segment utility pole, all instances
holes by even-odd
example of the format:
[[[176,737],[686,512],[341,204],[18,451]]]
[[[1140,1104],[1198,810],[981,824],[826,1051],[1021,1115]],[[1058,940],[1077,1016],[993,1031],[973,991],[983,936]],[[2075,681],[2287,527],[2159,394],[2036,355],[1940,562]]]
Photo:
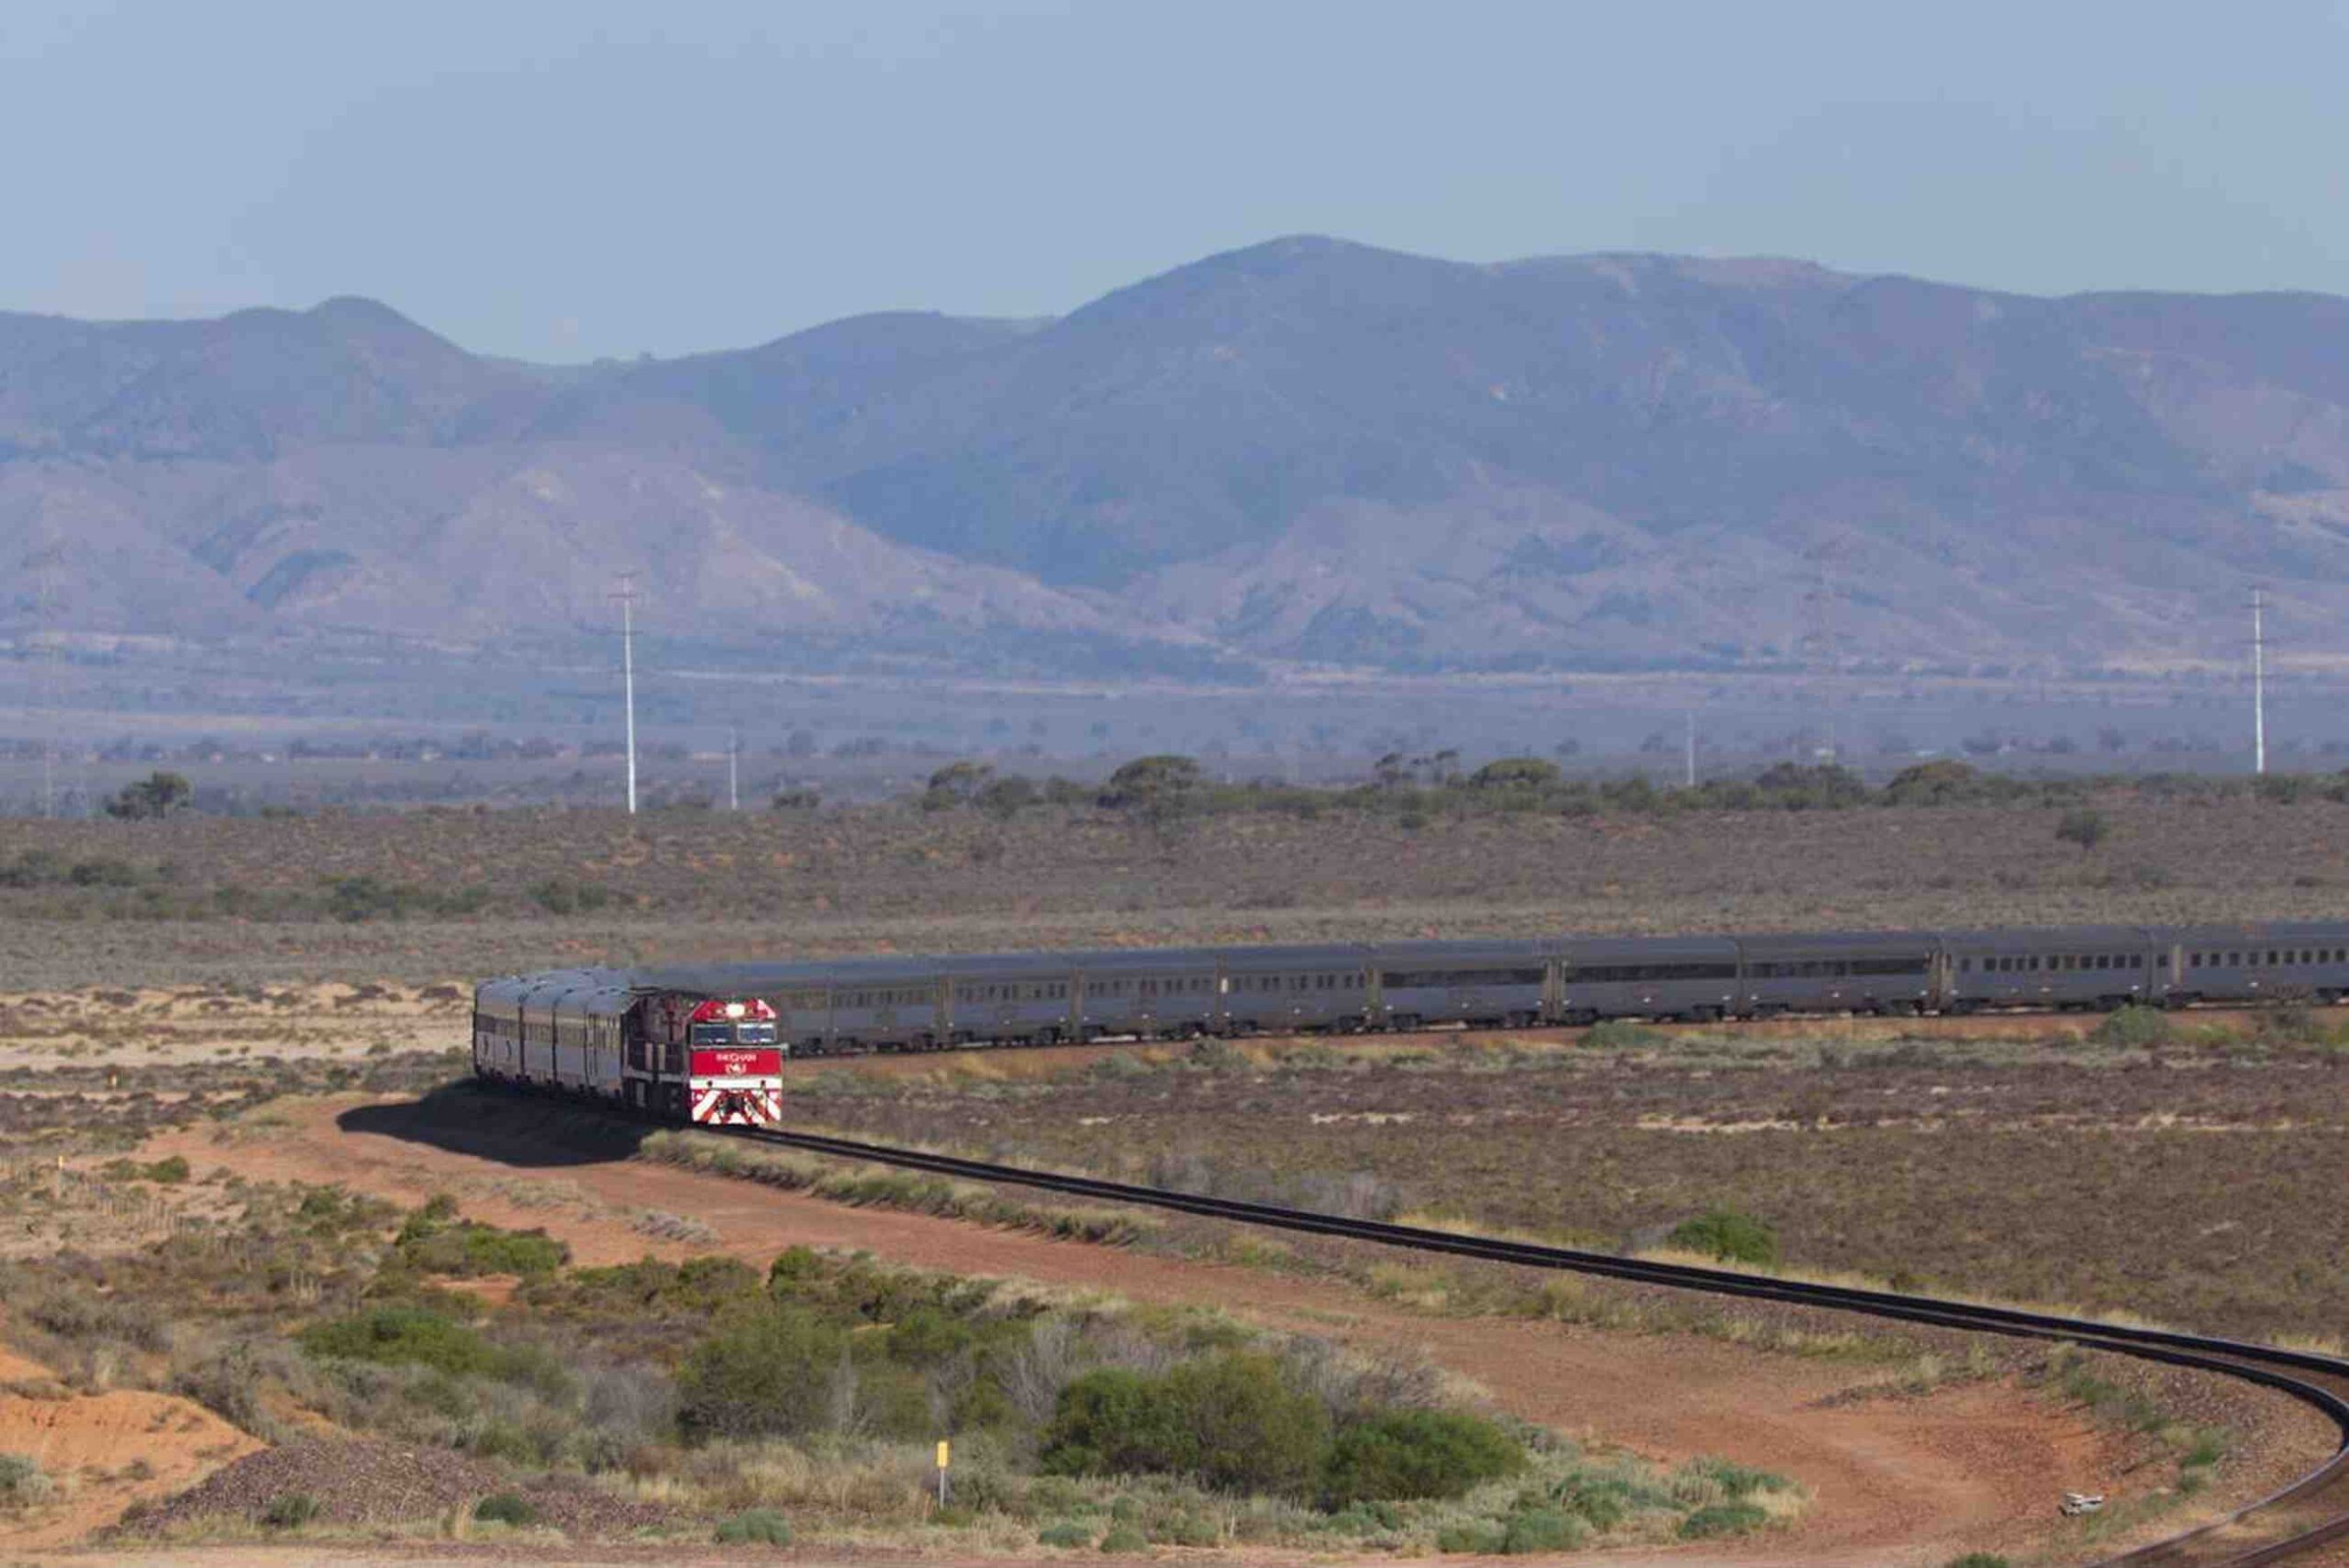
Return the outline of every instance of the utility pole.
[[[1685,787],[1693,791],[1697,784],[1697,752],[1694,711],[1692,707],[1685,711]]]
[[[2264,710],[2264,609],[2262,590],[2254,587],[2252,595],[2254,671],[2254,775],[2264,775],[2266,768],[2265,715]]]
[[[729,779],[729,810],[736,812],[740,811],[739,782],[739,728],[729,728],[728,759]]]
[[[622,573],[620,591],[615,595],[622,607],[626,774],[626,802],[628,813],[632,816],[638,811],[637,754],[633,702],[633,640],[632,610],[636,596],[632,573]]]

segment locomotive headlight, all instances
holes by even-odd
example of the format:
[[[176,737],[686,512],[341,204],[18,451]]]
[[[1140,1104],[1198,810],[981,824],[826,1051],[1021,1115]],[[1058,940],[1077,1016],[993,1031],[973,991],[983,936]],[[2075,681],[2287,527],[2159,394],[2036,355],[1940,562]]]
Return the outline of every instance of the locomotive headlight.
[[[729,1018],[740,1018],[745,1014],[745,1005],[738,1001],[726,1004],[725,1010],[726,1016]]]

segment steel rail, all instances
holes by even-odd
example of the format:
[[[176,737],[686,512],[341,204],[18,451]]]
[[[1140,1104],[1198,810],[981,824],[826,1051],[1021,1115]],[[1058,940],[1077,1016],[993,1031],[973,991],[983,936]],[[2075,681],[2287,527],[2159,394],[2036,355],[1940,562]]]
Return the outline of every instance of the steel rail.
[[[1343,1217],[807,1133],[759,1129],[729,1129],[737,1136],[818,1153],[975,1181],[1022,1185],[1074,1196],[1410,1250],[1865,1315],[1958,1329],[2066,1342],[2236,1378],[2275,1389],[2318,1410],[2333,1424],[2340,1442],[2323,1463],[2284,1487],[2217,1520],[2104,1561],[2110,1568],[2245,1568],[2283,1560],[2349,1535],[2349,1360],[2312,1352],[2009,1307],[1761,1275]]]

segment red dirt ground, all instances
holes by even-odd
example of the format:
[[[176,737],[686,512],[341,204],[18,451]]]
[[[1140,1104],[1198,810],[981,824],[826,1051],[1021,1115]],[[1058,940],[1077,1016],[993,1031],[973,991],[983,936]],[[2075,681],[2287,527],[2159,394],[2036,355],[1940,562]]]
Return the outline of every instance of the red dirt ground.
[[[208,1128],[165,1133],[143,1155],[184,1154],[200,1173],[225,1166],[250,1180],[331,1183],[410,1205],[439,1190],[455,1193],[469,1214],[497,1224],[547,1227],[588,1264],[712,1250],[650,1240],[619,1222],[620,1211],[651,1208],[692,1217],[716,1228],[719,1248],[762,1264],[790,1244],[863,1249],[918,1267],[1110,1293],[1134,1301],[1215,1305],[1264,1326],[1330,1335],[1368,1348],[1408,1346],[1482,1385],[1501,1408],[1552,1428],[1620,1442],[1660,1461],[1709,1453],[1792,1474],[1814,1494],[1812,1507],[1793,1529],[1722,1547],[1664,1553],[1673,1562],[1935,1563],[1965,1551],[2044,1548],[2059,1490],[2124,1490],[2124,1443],[2081,1417],[2005,1384],[1950,1386],[1925,1397],[1829,1402],[1882,1371],[1758,1351],[1704,1338],[1618,1334],[1551,1323],[1419,1316],[1344,1286],[1241,1267],[1146,1255],[886,1210],[855,1208],[735,1180],[635,1162],[545,1164],[519,1146],[494,1159],[336,1124],[350,1099],[281,1106],[293,1125],[225,1143]],[[2298,1473],[2326,1447],[2321,1424],[2277,1399],[2261,1471]],[[2185,1526],[2185,1514],[2165,1515],[2158,1534]]]

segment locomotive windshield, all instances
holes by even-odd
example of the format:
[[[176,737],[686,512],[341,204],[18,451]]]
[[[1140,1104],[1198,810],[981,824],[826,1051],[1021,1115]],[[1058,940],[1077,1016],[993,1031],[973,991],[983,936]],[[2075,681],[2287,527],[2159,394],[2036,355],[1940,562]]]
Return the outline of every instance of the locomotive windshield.
[[[689,1042],[694,1046],[774,1045],[777,1039],[776,1026],[772,1022],[711,1022],[693,1024],[690,1029]]]

